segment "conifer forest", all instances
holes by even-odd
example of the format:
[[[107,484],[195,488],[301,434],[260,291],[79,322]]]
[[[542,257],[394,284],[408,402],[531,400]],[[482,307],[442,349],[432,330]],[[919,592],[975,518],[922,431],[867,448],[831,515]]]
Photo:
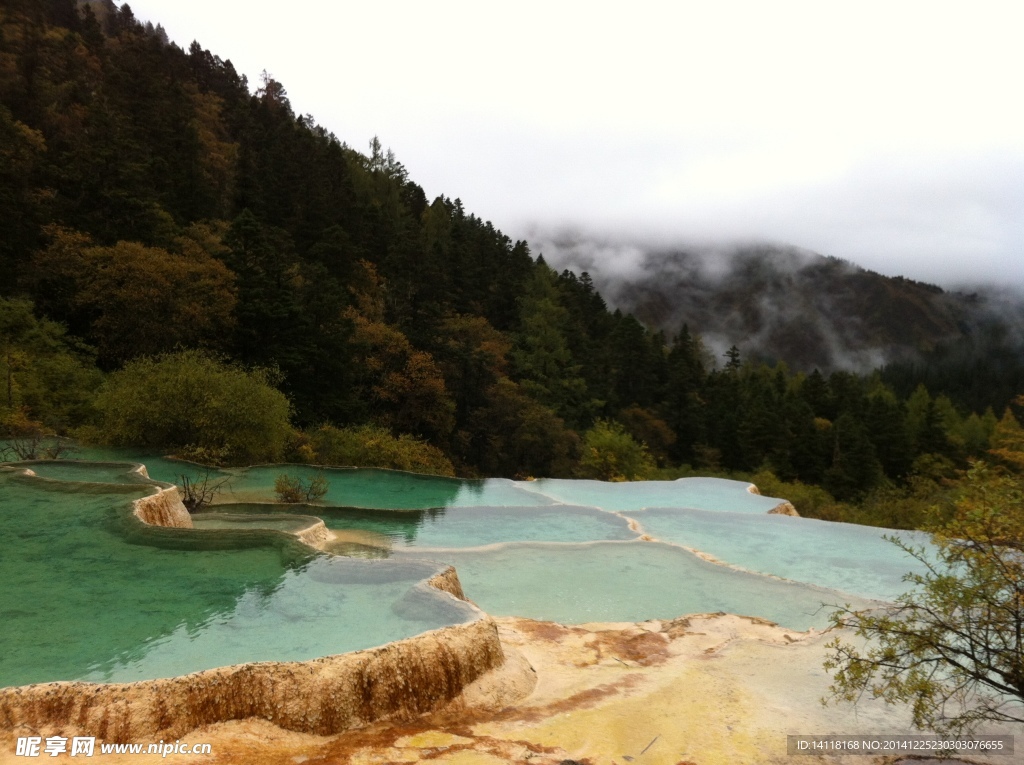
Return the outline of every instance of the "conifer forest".
[[[1022,441],[1015,378],[975,361],[939,373],[930,361],[859,372],[797,368],[763,360],[740,342],[723,356],[702,343],[700,325],[655,332],[629,314],[609,308],[587,273],[557,272],[537,253],[446,195],[431,199],[378,138],[356,147],[317,124],[270,74],[251,84],[226,60],[194,42],[186,51],[169,41],[162,28],[138,21],[127,5],[69,0],[1,0],[0,13],[0,426],[8,439],[34,433],[72,437],[83,443],[153,448],[210,463],[294,462],[387,467],[460,476],[575,477],[618,481],[703,474],[753,478],[764,493],[791,498],[804,515],[904,528],[918,526],[927,508],[949,504],[971,459],[999,460],[999,452]],[[966,382],[971,375],[991,382],[981,393]]]

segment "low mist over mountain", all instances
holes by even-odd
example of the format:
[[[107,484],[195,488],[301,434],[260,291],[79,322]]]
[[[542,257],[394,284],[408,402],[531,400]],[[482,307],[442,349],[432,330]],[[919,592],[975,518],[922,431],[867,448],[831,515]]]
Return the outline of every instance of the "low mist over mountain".
[[[609,304],[672,336],[684,325],[701,335],[705,343],[718,357],[733,344],[748,358],[785,361],[796,369],[845,369],[862,371],[897,362],[911,362],[941,347],[988,343],[994,338],[1016,341],[1024,324],[1024,300],[1017,294],[988,290],[951,292],[934,285],[868,271],[849,262],[793,247],[770,245],[743,245],[713,248],[663,248],[604,243],[580,237],[534,238],[535,245],[554,268],[588,273]]]

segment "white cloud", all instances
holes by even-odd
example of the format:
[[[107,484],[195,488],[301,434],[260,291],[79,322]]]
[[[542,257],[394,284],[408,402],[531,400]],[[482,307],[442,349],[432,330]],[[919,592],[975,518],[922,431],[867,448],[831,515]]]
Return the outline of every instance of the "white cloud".
[[[694,238],[765,237],[845,257],[879,270],[947,281],[980,274],[1024,283],[1021,258],[1024,241],[1024,103],[1019,97],[1024,6],[1015,2],[862,2],[844,5],[816,2],[444,2],[324,3],[296,0],[285,5],[257,0],[139,0],[131,4],[138,17],[161,23],[182,46],[195,38],[254,79],[264,67],[285,84],[296,111],[310,114],[358,149],[377,133],[431,195],[445,193],[513,235],[561,223],[640,236]]]

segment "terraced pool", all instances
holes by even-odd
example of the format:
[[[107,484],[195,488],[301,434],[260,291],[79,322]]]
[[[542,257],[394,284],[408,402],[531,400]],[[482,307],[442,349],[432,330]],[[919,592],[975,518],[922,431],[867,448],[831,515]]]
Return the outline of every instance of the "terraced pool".
[[[323,502],[312,505],[275,505],[272,481],[282,472],[305,477],[320,471],[305,466],[263,466],[217,473],[226,483],[221,503],[195,516],[195,529],[153,529],[132,516],[131,503],[166,481],[203,472],[195,465],[139,454],[151,478],[137,472],[124,453],[96,452],[92,461],[34,463],[0,469],[0,532],[7,548],[0,561],[0,687],[54,680],[124,681],[173,676],[216,666],[266,660],[301,660],[378,645],[478,616],[472,607],[424,585],[424,581],[452,563],[469,598],[487,612],[574,623],[672,618],[686,613],[724,611],[762,617],[796,630],[826,626],[829,604],[895,597],[912,562],[873,529],[766,514],[782,501],[749,493],[745,483],[705,479],[627,484],[554,480],[516,482],[503,479],[465,481],[378,470],[332,469],[324,471],[331,488]],[[293,534],[316,523],[321,518],[333,536],[319,552],[299,543]],[[706,552],[728,566],[706,561],[686,548]]]

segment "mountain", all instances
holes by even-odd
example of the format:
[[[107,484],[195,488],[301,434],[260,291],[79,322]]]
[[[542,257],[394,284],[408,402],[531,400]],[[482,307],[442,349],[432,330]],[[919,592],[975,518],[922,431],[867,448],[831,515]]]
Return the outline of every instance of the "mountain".
[[[974,342],[1024,326],[1024,300],[992,292],[964,294],[902,277],[887,277],[842,260],[793,247],[757,245],[712,249],[613,247],[580,237],[545,240],[542,251],[549,264],[579,273],[586,271],[609,304],[672,336],[685,325],[702,336],[705,343],[719,356],[733,344],[748,358],[770,361],[782,360],[798,370],[868,370],[888,364],[912,362],[949,345]]]
[[[194,42],[186,50],[169,41],[163,30],[108,0],[0,0],[0,286],[0,434],[59,432],[229,461],[251,460],[222,418],[208,416],[193,395],[172,395],[157,406],[148,386],[175,379],[208,393],[214,380],[248,376],[288,398],[277,428],[286,462],[360,464],[409,469],[411,458],[467,475],[637,477],[653,470],[640,445],[664,468],[754,471],[769,465],[781,477],[821,485],[839,499],[853,499],[908,474],[919,457],[933,454],[961,465],[986,449],[998,413],[1024,388],[1021,300],[989,293],[969,296],[902,279],[892,279],[793,248],[612,248],[582,240],[517,242],[446,195],[431,199],[376,138],[363,154],[292,106],[284,85],[265,72],[253,89],[231,63]],[[122,429],[122,403],[141,390],[143,422]],[[187,424],[171,432],[154,427],[173,411]],[[253,397],[234,394],[225,409],[247,412]],[[551,269],[538,250],[560,266],[592,271],[595,278]],[[742,350],[712,364],[705,349],[721,354],[734,343]],[[817,366],[834,374],[795,374]],[[778,359],[790,369],[756,363]]]

